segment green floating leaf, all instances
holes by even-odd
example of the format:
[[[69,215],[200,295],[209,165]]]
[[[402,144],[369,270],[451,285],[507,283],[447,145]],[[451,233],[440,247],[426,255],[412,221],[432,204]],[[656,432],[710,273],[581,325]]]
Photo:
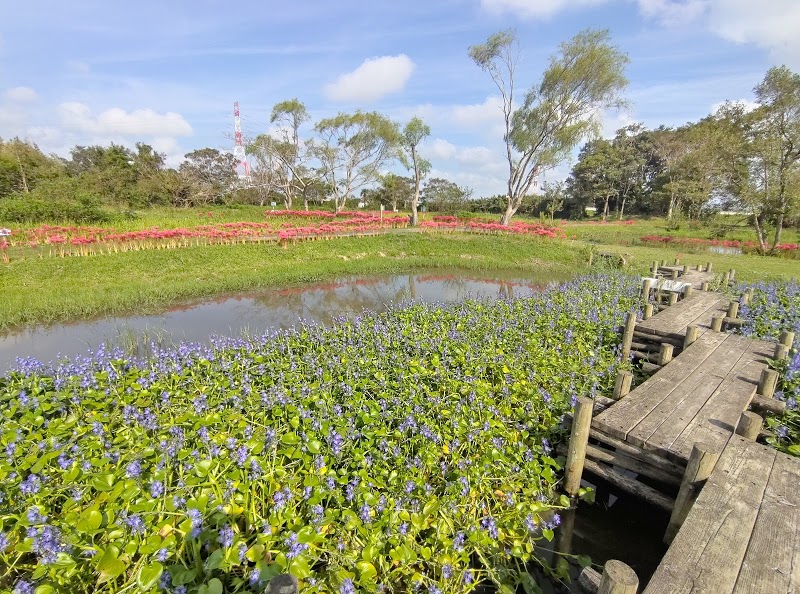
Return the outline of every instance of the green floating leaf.
[[[157,562],[141,567],[136,578],[136,583],[141,591],[146,592],[152,589],[158,582],[163,572],[163,566]]]

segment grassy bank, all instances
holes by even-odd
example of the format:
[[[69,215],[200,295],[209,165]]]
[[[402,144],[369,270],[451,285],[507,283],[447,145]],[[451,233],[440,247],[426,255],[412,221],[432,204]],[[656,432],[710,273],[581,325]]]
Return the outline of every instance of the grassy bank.
[[[338,276],[403,272],[441,267],[456,267],[474,270],[514,270],[523,273],[551,273],[554,278],[566,278],[581,267],[585,257],[577,250],[565,250],[560,243],[526,237],[502,237],[452,234],[436,235],[409,233],[394,233],[378,237],[349,238],[293,244],[285,249],[273,244],[217,245],[165,250],[150,250],[84,257],[27,259],[0,266],[0,329],[104,314],[153,311],[182,300],[256,288],[316,281]]]
[[[329,279],[337,276],[408,272],[421,269],[458,267],[470,270],[504,270],[530,274],[544,272],[557,279],[586,271],[589,250],[625,254],[630,272],[645,273],[653,260],[674,259],[679,253],[690,264],[712,261],[718,271],[736,268],[738,278],[744,281],[800,278],[800,261],[750,255],[723,255],[666,248],[629,245],[594,245],[578,240],[561,241],[518,236],[498,236],[454,234],[425,234],[396,232],[376,237],[349,238],[293,244],[285,248],[272,244],[214,245],[167,250],[146,250],[107,255],[64,258],[24,259],[0,266],[0,329],[107,314],[152,312],[181,301],[231,292]]]

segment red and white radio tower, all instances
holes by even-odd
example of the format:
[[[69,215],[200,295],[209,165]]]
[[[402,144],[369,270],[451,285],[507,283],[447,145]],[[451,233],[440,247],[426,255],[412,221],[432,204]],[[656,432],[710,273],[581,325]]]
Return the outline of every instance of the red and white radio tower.
[[[251,176],[250,171],[249,164],[247,160],[242,138],[239,105],[238,100],[234,104],[235,139],[233,155],[236,160],[236,167],[242,166],[244,170],[244,177],[248,182]]]

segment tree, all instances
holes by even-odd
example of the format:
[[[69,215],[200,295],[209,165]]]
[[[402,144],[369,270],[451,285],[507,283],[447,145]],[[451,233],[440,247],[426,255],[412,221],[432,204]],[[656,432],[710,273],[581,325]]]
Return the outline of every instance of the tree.
[[[399,133],[396,124],[384,116],[376,112],[357,112],[353,114],[341,113],[334,117],[322,120],[314,127],[320,138],[320,143],[314,147],[315,155],[322,165],[321,170],[322,176],[331,188],[336,213],[343,209],[347,199],[353,196],[354,192],[377,179],[381,166],[393,156],[399,140]]]
[[[15,138],[6,141],[0,140],[0,199],[16,192],[28,193],[40,182],[57,178],[65,173],[63,163],[58,157],[44,155],[37,145]]]
[[[379,177],[380,185],[379,187],[369,192],[368,196],[373,199],[377,200],[382,204],[391,206],[392,210],[398,210],[398,204],[404,205],[414,200],[415,189],[414,180],[411,178],[400,176],[393,173],[388,173]]]
[[[604,221],[608,217],[610,200],[618,196],[622,182],[622,175],[620,157],[610,141],[603,139],[597,139],[586,143],[580,152],[578,160],[571,173],[572,181],[570,185],[573,192],[581,193],[594,198],[600,205],[598,209]]]
[[[456,212],[460,210],[464,210],[467,202],[473,194],[472,190],[468,188],[460,186],[448,180],[440,178],[432,178],[427,180],[422,190],[422,197],[425,204],[432,210],[443,212]]]
[[[431,166],[430,162],[421,157],[418,152],[419,144],[431,134],[430,127],[420,118],[414,116],[403,129],[400,138],[400,158],[405,167],[413,173],[414,192],[411,201],[411,226],[416,226],[418,222],[418,207],[420,199],[420,186],[422,178],[430,171]]]
[[[623,73],[628,57],[610,44],[608,31],[583,31],[560,46],[558,55],[553,56],[538,85],[527,91],[520,107],[514,110],[516,69],[518,60],[516,34],[510,30],[491,35],[485,44],[469,47],[469,55],[480,68],[489,74],[501,94],[504,123],[504,138],[509,171],[506,209],[501,218],[501,224],[507,224],[519,208],[540,174],[564,160],[582,139],[597,135],[599,128],[599,116],[602,109],[622,106],[620,94],[628,83]]]
[[[213,203],[229,192],[236,179],[235,166],[235,159],[231,153],[224,153],[212,148],[206,148],[193,151],[185,155],[186,160],[181,165],[179,171],[185,182],[191,186],[191,194],[180,196],[183,206]]]
[[[546,182],[542,184],[542,195],[539,202],[540,208],[548,213],[551,223],[553,225],[555,213],[559,211],[564,207],[565,199],[565,191],[566,185],[564,181],[552,183]]]

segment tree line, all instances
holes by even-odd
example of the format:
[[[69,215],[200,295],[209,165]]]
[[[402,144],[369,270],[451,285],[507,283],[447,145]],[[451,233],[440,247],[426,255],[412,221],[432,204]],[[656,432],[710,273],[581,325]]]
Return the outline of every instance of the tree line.
[[[338,213],[351,200],[411,210],[411,222],[416,225],[420,204],[432,210],[495,212],[506,225],[516,213],[583,217],[587,206],[594,206],[603,219],[634,214],[697,218],[717,208],[749,213],[761,247],[766,251],[780,243],[783,227],[798,218],[800,187],[800,76],[783,66],[770,69],[755,89],[756,104],[752,109],[731,101],[707,118],[675,128],[661,127],[650,130],[638,124],[619,129],[613,139],[600,138],[601,116],[608,109],[624,107],[625,69],[630,59],[612,43],[607,31],[585,30],[559,46],[536,84],[525,90],[517,87],[522,58],[516,33],[511,29],[490,35],[486,42],[468,48],[467,55],[490,79],[502,98],[497,120],[503,125],[503,157],[508,170],[504,193],[493,197],[474,199],[470,190],[443,178],[428,178],[432,163],[422,153],[432,129],[418,116],[402,125],[375,111],[344,112],[312,123],[307,107],[297,98],[278,102],[270,113],[271,130],[248,140],[246,151],[253,168],[249,181],[237,177],[235,159],[229,153],[206,147],[189,153],[177,168],[165,167],[165,156],[146,144],[74,147],[68,159],[42,153],[35,145],[15,138],[0,142],[0,218],[7,221],[34,217],[83,219],[102,216],[102,204],[131,209],[159,205],[194,206],[223,202],[280,203],[286,208],[331,202]],[[565,182],[537,185],[542,176],[571,157],[582,143],[578,158]],[[390,172],[402,168],[406,175]]]

